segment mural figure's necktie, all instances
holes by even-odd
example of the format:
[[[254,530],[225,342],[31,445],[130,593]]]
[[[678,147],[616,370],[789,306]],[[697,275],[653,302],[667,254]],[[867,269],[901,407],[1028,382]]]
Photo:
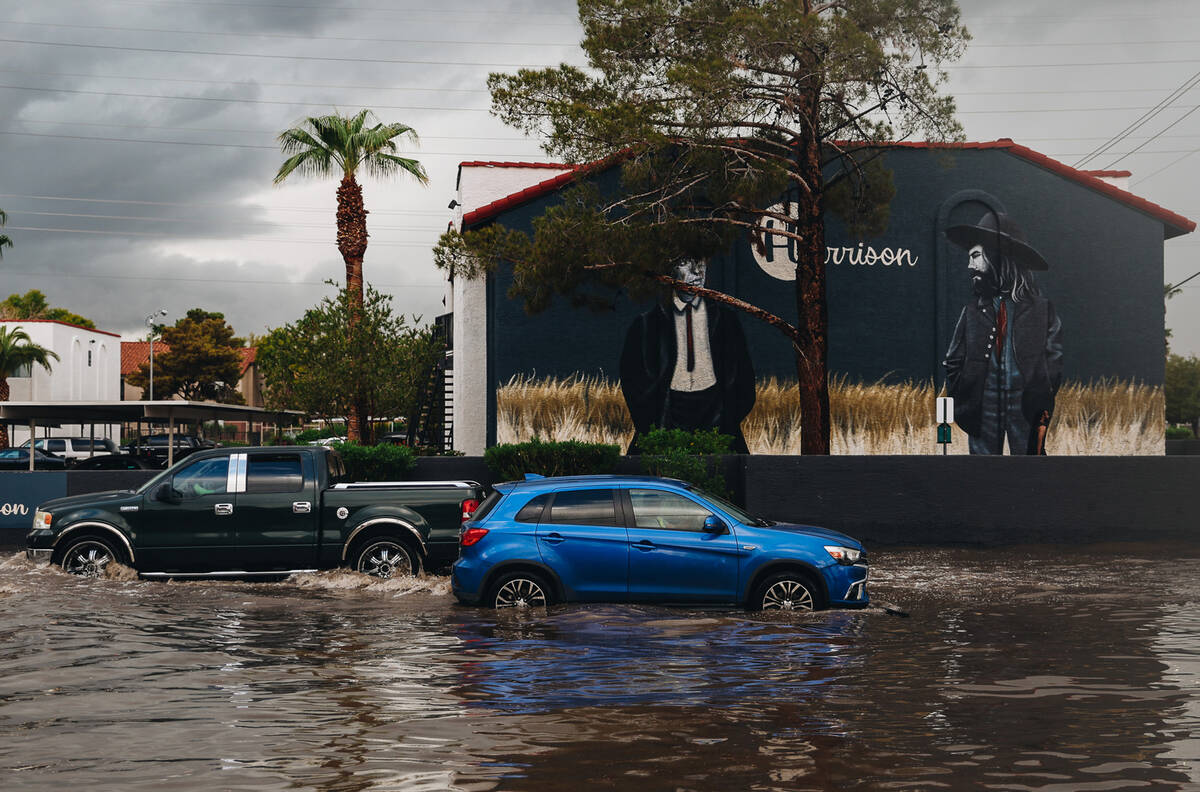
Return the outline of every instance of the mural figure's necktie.
[[[693,327],[693,321],[692,317],[693,307],[690,302],[685,309],[687,344],[686,352],[687,356],[686,365],[686,369],[690,372],[694,370],[694,350]]]
[[[996,338],[998,360],[1002,358],[1007,328],[1007,313],[1006,302],[1002,296],[997,312],[997,340]]]

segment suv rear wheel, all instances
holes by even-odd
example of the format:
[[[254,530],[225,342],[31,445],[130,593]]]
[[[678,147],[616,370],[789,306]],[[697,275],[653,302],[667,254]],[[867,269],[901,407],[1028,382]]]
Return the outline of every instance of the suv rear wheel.
[[[492,586],[485,602],[493,608],[509,608],[544,607],[553,603],[553,597],[550,587],[540,575],[523,571],[517,571],[502,575]]]

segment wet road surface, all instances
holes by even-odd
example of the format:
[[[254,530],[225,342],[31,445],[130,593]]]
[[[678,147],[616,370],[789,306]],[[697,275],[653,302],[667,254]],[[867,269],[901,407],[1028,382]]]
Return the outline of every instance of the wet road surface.
[[[936,789],[1057,790],[1200,789],[1200,550],[1180,558],[1177,546],[1129,546],[1088,548],[954,549],[873,549],[873,597],[909,611],[909,619],[871,610],[768,617],[740,612],[634,606],[559,606],[541,612],[499,613],[453,605],[446,577],[377,581],[340,570],[275,583],[81,580],[8,553],[0,556],[0,785],[6,790],[586,790],[681,790]]]

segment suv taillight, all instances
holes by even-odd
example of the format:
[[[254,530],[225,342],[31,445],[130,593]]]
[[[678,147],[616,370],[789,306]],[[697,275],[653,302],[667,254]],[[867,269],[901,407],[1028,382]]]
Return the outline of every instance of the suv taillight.
[[[478,542],[488,533],[488,529],[480,528],[469,528],[460,534],[460,542],[461,546],[466,547],[472,546]]]
[[[461,502],[461,522],[465,522],[469,520],[476,510],[478,509],[480,502],[475,499],[468,499]]]

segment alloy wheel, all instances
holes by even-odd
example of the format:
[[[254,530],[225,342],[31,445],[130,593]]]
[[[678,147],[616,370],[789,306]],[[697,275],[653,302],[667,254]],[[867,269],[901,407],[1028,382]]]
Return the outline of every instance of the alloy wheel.
[[[387,541],[373,544],[364,551],[360,558],[357,570],[371,576],[386,579],[401,575],[411,575],[413,571],[411,559],[407,551],[396,542]]]
[[[763,595],[762,610],[788,610],[811,611],[815,608],[812,595],[808,588],[798,581],[792,580],[781,580],[770,586]]]
[[[515,578],[506,582],[497,590],[494,603],[496,608],[523,607],[543,607],[547,604],[545,593],[539,584],[527,578]]]
[[[104,576],[107,565],[115,560],[110,549],[104,543],[88,541],[77,544],[71,548],[62,563],[63,569],[69,573],[86,577],[98,578]]]

